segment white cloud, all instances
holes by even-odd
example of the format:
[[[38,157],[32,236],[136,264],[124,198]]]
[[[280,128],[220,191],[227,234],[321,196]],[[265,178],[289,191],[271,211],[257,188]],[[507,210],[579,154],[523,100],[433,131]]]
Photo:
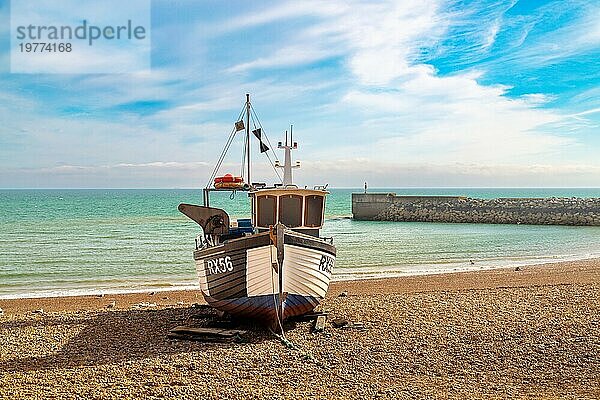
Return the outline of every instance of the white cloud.
[[[377,161],[366,157],[313,161],[303,161],[300,169],[295,171],[294,178],[299,185],[329,184],[334,187],[361,187],[366,180],[370,187],[465,187],[600,187],[600,166],[588,164],[534,164],[530,165],[510,164],[484,164],[467,162],[457,163],[412,163],[400,161],[392,162]],[[0,169],[0,185],[16,187],[123,187],[127,188],[146,187],[182,187],[195,188],[204,186],[213,167],[203,162],[184,163],[169,161],[136,164],[88,165],[66,165],[47,168]],[[257,180],[273,183],[276,177],[269,167],[262,165],[253,171]],[[239,165],[228,163],[221,168],[221,173],[238,171]],[[17,186],[9,179],[17,173],[21,178]],[[73,185],[75,181],[83,183]]]
[[[369,158],[361,157],[326,161],[304,162],[302,168],[295,173],[295,178],[303,182],[315,182],[322,183],[322,175],[339,187],[361,187],[363,182],[367,181],[370,187],[521,187],[600,187],[600,166],[587,164],[540,164],[524,165],[508,163],[504,164],[454,163],[417,163],[377,161]],[[327,171],[326,175],[321,171]]]
[[[508,60],[526,63],[528,67],[538,67],[558,62],[565,59],[594,49],[598,49],[600,45],[600,7],[594,4],[583,8],[581,15],[569,24],[565,25],[558,25],[557,29],[546,32],[540,40],[526,47],[522,47],[506,56],[503,60]]]
[[[439,2],[425,2],[379,3],[367,6],[333,21],[322,22],[320,27],[327,23],[337,39],[343,38],[348,65],[358,84],[343,95],[340,105],[367,118],[368,123],[361,124],[360,130],[370,139],[360,141],[343,149],[351,154],[364,154],[366,145],[372,156],[390,162],[399,159],[415,162],[458,162],[463,161],[493,163],[509,160],[536,161],[576,143],[573,138],[549,133],[548,125],[560,123],[564,118],[559,112],[538,107],[550,100],[550,96],[538,93],[529,94],[517,99],[507,97],[508,86],[479,84],[483,71],[441,77],[433,67],[419,62],[418,54],[422,46],[433,46],[451,22]],[[379,123],[376,129],[369,125],[374,119]],[[499,22],[495,22],[494,38],[499,28]]]
[[[302,45],[285,47],[277,51],[271,55],[235,65],[227,70],[230,72],[242,72],[253,69],[279,67],[300,65],[320,60],[324,58],[328,58],[335,54],[331,50],[315,48],[311,46],[306,47]]]
[[[544,94],[542,93],[533,93],[529,94],[526,94],[519,97],[528,104],[535,107],[536,106],[540,106],[545,104],[556,99],[556,96]]]
[[[45,53],[43,57],[38,57],[29,53],[23,53],[14,48],[11,56],[11,73],[26,73],[30,74],[45,73],[74,74],[115,73],[126,73],[150,70],[150,45],[134,49],[130,46],[126,48],[119,48],[101,45],[89,46],[71,42],[73,51],[67,53],[55,52]]]
[[[421,161],[456,162],[464,161],[493,163],[509,160],[531,161],[542,160],[550,154],[566,150],[565,146],[575,145],[575,139],[547,132],[546,126],[562,122],[565,117],[555,111],[536,108],[548,100],[548,96],[537,94],[527,95],[520,99],[506,98],[506,87],[500,85],[490,86],[478,84],[477,74],[440,77],[431,68],[421,68],[421,72],[410,76],[407,80],[396,85],[394,90],[383,91],[367,88],[349,91],[342,100],[364,115],[378,116],[385,119],[377,127],[379,134],[374,135],[370,149],[380,159],[391,161],[399,159],[415,162]],[[353,149],[346,149],[353,153],[364,151],[364,143],[360,143]],[[362,129],[371,129],[368,121]]]
[[[585,111],[574,114],[572,115],[575,116],[581,116],[593,114],[598,113],[600,113],[600,108],[592,108],[594,109],[585,110]]]
[[[99,172],[109,170],[144,170],[157,171],[190,170],[195,170],[209,166],[208,162],[178,162],[172,161],[168,162],[156,161],[155,162],[139,163],[119,163],[112,165],[101,165],[97,166],[83,165],[60,165],[52,167],[47,167],[36,169],[36,171],[46,173],[68,173],[91,172]]]
[[[440,4],[433,1],[410,1],[408,2],[393,2],[386,7],[375,7],[350,14],[344,23],[340,24],[339,28],[345,30],[340,34],[347,39],[350,53],[349,60],[350,69],[360,82],[369,85],[384,85],[396,78],[414,72],[414,59],[418,58],[420,48],[427,46],[438,40],[446,27],[445,21],[438,16]]]
[[[215,25],[211,30],[218,34],[245,29],[270,23],[303,16],[337,15],[343,10],[351,6],[350,4],[345,5],[341,3],[308,0],[304,1],[290,1],[270,6],[259,11],[254,11],[241,16],[237,16],[223,23],[222,21]]]
[[[399,3],[394,1],[379,3],[352,2],[354,3],[333,2],[299,6],[300,2],[295,2],[290,5],[282,5],[265,15],[238,16],[236,20],[245,21],[229,25],[229,29],[239,29],[255,24],[269,22],[273,18],[284,16],[288,18],[310,15],[317,16],[317,20],[294,33],[295,43],[282,45],[270,54],[233,66],[229,71],[238,72],[253,69],[297,65],[329,58],[345,54],[348,58],[349,69],[364,83],[384,84],[397,77],[412,70],[405,59],[418,56],[418,47],[433,43],[445,30],[445,21],[437,17],[438,1],[420,1],[412,0]]]
[[[118,0],[105,0],[102,4],[91,2],[82,2],[75,0],[63,0],[60,5],[52,1],[40,1],[34,2],[16,1],[11,4],[11,16],[10,21],[15,30],[17,26],[59,27],[63,26],[80,27],[85,19],[87,27],[96,26],[98,30],[106,26],[121,26],[132,20],[135,26],[141,25],[147,29],[143,38],[132,40],[125,39],[117,40],[97,40],[92,44],[90,37],[91,33],[86,31],[86,40],[65,37],[62,42],[69,44],[70,51],[21,52],[17,46],[18,41],[12,42],[11,61],[11,71],[18,73],[61,73],[65,74],[108,73],[119,73],[146,70],[150,68],[150,2],[146,0],[134,0],[124,3]],[[31,42],[43,42],[45,36],[38,37],[35,35],[27,40]]]
[[[500,21],[496,20],[489,28],[484,37],[482,48],[487,50],[488,49],[493,46],[497,36],[500,29]]]

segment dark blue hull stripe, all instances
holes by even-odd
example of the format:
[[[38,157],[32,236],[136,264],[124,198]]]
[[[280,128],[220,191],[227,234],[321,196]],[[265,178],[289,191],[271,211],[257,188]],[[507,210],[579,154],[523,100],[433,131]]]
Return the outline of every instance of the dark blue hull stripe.
[[[248,317],[267,320],[273,323],[277,317],[276,311],[278,306],[278,295],[268,295],[264,295],[223,300],[217,300],[209,296],[205,296],[208,303],[212,306],[235,316]],[[294,316],[304,314],[313,310],[319,303],[317,299],[311,296],[305,296],[293,294],[288,294],[283,303],[284,319]]]

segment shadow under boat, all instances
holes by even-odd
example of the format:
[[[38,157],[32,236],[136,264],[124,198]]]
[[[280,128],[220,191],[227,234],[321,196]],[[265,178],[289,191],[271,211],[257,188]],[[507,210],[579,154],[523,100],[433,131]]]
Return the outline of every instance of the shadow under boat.
[[[15,351],[13,357],[2,360],[0,364],[0,373],[20,372],[73,367],[106,365],[138,360],[163,355],[199,352],[217,346],[222,349],[258,343],[267,340],[276,340],[263,326],[253,321],[220,317],[214,309],[208,306],[183,308],[170,308],[154,310],[119,310],[96,313],[89,317],[75,318],[68,318],[63,315],[46,315],[36,320],[7,321],[0,323],[0,335],[9,330],[15,332],[33,327],[42,328],[52,326],[54,330],[64,325],[65,334],[83,324],[79,332],[69,339],[58,351],[45,355],[37,356]],[[242,329],[247,330],[242,343],[212,343],[169,339],[168,334],[175,327],[181,324],[200,327],[205,326]],[[48,334],[48,336],[41,336],[36,340],[57,342],[55,338]],[[286,324],[286,329],[292,329],[295,323]]]

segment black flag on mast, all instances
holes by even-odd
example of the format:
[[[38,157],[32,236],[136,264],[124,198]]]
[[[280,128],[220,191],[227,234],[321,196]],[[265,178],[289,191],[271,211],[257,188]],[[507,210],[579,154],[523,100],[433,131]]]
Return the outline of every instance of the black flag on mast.
[[[260,149],[261,153],[267,152],[269,149],[269,148],[262,140],[262,130],[261,128],[257,128],[252,131],[259,141],[260,145]]]

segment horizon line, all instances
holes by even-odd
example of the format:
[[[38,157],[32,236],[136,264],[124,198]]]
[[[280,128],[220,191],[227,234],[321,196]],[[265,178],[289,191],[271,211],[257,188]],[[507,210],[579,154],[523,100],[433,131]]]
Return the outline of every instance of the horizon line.
[[[407,186],[405,187],[399,186],[397,187],[367,187],[367,193],[369,190],[390,189],[600,189],[600,186]],[[205,188],[177,187],[0,187],[0,190],[202,190]],[[327,189],[356,189],[364,191],[364,187],[357,186],[355,187],[347,186],[331,187]]]

